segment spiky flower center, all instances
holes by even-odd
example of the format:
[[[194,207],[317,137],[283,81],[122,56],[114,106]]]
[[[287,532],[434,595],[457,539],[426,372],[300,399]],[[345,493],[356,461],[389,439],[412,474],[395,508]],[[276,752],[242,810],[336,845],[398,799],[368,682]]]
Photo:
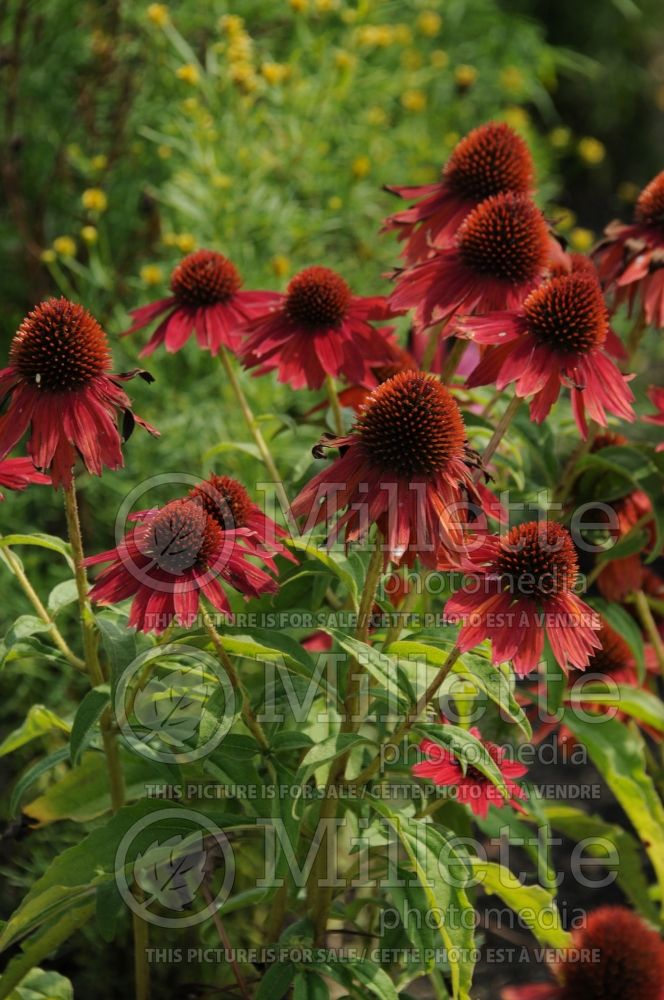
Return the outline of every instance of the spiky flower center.
[[[578,565],[574,544],[567,530],[554,522],[541,522],[533,521],[514,527],[505,535],[501,537],[496,567],[503,589],[517,596],[543,599],[572,589],[577,577]]]
[[[201,504],[185,499],[172,501],[142,525],[139,530],[139,544],[142,552],[152,558],[159,569],[169,574],[177,576],[192,570],[206,570],[220,546],[222,535],[220,527],[207,513]]]
[[[172,292],[181,304],[194,307],[226,302],[234,296],[242,285],[242,279],[237,269],[230,260],[217,252],[201,249],[188,255],[176,266],[171,275],[170,283]]]
[[[552,279],[533,291],[524,302],[524,310],[529,330],[539,342],[556,350],[568,353],[585,354],[601,346],[605,341],[608,330],[608,315],[599,285],[591,276],[583,273],[573,273]]]
[[[478,202],[502,192],[525,194],[530,190],[533,180],[533,165],[531,156],[525,142],[505,123],[490,122],[473,130],[457,144],[444,170],[444,176],[450,187],[463,196]]]
[[[325,267],[313,266],[302,271],[292,279],[287,288],[285,308],[288,315],[293,322],[308,329],[315,330],[338,326],[346,316],[350,305],[352,294],[348,285],[340,275]]]
[[[635,218],[639,222],[664,225],[664,171],[661,171],[641,192],[637,200],[635,211]]]
[[[201,504],[209,516],[213,518],[225,531],[246,526],[253,506],[247,491],[242,484],[228,476],[211,475],[208,480],[200,484],[190,491],[190,497]]]
[[[457,237],[458,250],[463,262],[479,275],[509,282],[516,285],[535,280],[541,273],[547,262],[548,234],[545,222],[538,208],[525,196],[508,193],[491,197],[480,203],[466,218],[460,228]]]
[[[355,425],[363,450],[371,464],[386,472],[405,477],[422,476],[430,479],[446,471],[451,461],[462,457],[466,438],[464,424],[457,404],[445,386],[434,376],[414,371],[405,371],[384,382],[371,393]]]
[[[628,443],[628,439],[623,435],[617,432],[607,430],[596,435],[591,446],[591,452],[595,453],[605,448],[610,447],[623,446]]]
[[[106,336],[99,324],[86,309],[63,298],[52,298],[38,305],[22,322],[11,344],[8,361],[22,379],[47,392],[64,392],[83,388],[110,368],[110,356]]]
[[[593,650],[586,670],[609,676],[632,666],[633,662],[633,656],[629,646],[622,637],[603,622],[598,637],[601,643],[601,648]]]
[[[562,994],[563,1000],[642,1000],[660,997],[664,975],[664,955],[662,943],[657,933],[652,930],[635,914],[621,906],[607,906],[594,911],[588,918],[586,927],[574,934],[576,948],[572,950],[572,957],[560,965],[559,970],[563,983]]]

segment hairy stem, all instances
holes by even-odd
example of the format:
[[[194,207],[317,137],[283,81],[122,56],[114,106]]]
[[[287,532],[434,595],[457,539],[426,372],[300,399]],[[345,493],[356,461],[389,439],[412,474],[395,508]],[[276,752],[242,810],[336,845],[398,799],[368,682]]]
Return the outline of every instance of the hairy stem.
[[[343,415],[335,383],[333,377],[327,374],[325,378],[325,384],[327,392],[334,423],[335,431],[338,436],[344,436],[344,430]]]

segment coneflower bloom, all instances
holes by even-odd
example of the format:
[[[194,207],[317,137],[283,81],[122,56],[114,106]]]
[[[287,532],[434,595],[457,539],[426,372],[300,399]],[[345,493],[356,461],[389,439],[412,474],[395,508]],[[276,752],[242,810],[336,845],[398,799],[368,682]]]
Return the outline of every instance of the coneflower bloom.
[[[593,278],[581,272],[552,278],[530,293],[518,310],[498,312],[480,317],[466,317],[457,324],[458,329],[472,336],[477,343],[489,347],[468,379],[467,386],[473,387],[494,382],[499,390],[514,381],[516,394],[521,397],[533,396],[530,406],[531,418],[539,424],[545,419],[559,395],[561,386],[570,387],[573,413],[582,436],[587,437],[586,413],[599,424],[607,426],[606,410],[627,421],[634,420],[633,395],[627,384],[628,377],[622,374],[604,351],[609,326],[608,313],[598,284]]]
[[[558,277],[570,274],[582,274],[594,280],[602,290],[598,272],[592,258],[576,252],[565,252],[550,266],[548,277]],[[609,323],[605,341],[604,348],[609,355],[624,361],[628,356],[624,345]]]
[[[16,491],[22,491],[29,485],[48,485],[52,482],[49,477],[37,471],[31,459],[27,458],[14,458],[0,461],[0,486]],[[5,498],[0,492],[0,500]]]
[[[144,519],[128,533],[117,547],[86,559],[86,566],[109,563],[96,580],[90,592],[91,600],[103,606],[132,598],[128,625],[145,632],[161,633],[173,622],[189,628],[197,618],[200,595],[204,595],[213,607],[225,613],[230,613],[230,605],[219,580],[229,584],[247,598],[277,592],[277,581],[249,561],[251,553],[240,544],[248,529],[222,529],[217,520],[209,515],[201,503],[186,498],[170,502],[161,509],[144,512]]]
[[[416,556],[433,569],[441,559],[458,566],[466,551],[465,534],[471,503],[477,504],[472,515],[478,511],[487,491],[474,485],[471,471],[472,457],[467,448],[465,427],[456,401],[437,377],[416,371],[405,371],[385,381],[370,394],[348,436],[329,438],[318,447],[339,448],[341,456],[306,485],[291,507],[295,516],[307,515],[307,529],[327,518],[330,541],[343,533],[347,543],[365,538],[371,524],[376,523],[385,540],[385,561],[412,563]],[[330,525],[335,513],[345,510],[336,524]]]
[[[110,374],[110,355],[106,336],[98,323],[86,309],[63,298],[52,298],[40,304],[24,319],[11,344],[8,367],[0,372],[0,403],[8,399],[7,410],[0,419],[0,457],[5,457],[29,429],[28,452],[36,468],[51,471],[54,487],[71,482],[74,463],[79,454],[90,474],[101,475],[103,465],[113,470],[123,465],[120,434],[117,425],[117,416],[122,415],[122,429],[125,440],[137,422],[156,436],[157,431],[132,413],[130,400],[120,383],[138,375],[151,382],[149,373],[138,370],[122,374]]]
[[[492,660],[495,664],[512,660],[518,676],[524,676],[537,666],[542,658],[545,632],[558,663],[567,671],[569,667],[585,668],[594,649],[600,647],[598,615],[574,593],[578,572],[578,563],[574,544],[568,531],[556,523],[534,521],[518,525],[502,536],[487,536],[473,555],[475,570],[467,575],[463,587],[446,603],[445,614],[451,620],[459,618],[464,622],[457,641],[462,653],[470,650],[487,638],[492,641]]]
[[[473,813],[481,818],[486,818],[490,804],[499,808],[508,804],[520,809],[517,800],[524,798],[525,792],[514,779],[523,777],[527,770],[526,766],[516,761],[506,758],[506,749],[483,739],[477,727],[472,727],[469,732],[483,743],[485,749],[502,774],[509,795],[508,799],[473,763],[466,763],[465,770],[456,756],[433,740],[424,738],[419,745],[420,751],[425,755],[425,759],[411,768],[411,772],[415,777],[431,779],[435,785],[454,789],[454,797],[458,802],[468,805]]]
[[[664,170],[643,189],[636,202],[634,223],[624,224],[618,221],[612,222],[605,230],[605,238],[596,249],[595,256],[601,281],[607,290],[614,293],[615,306],[627,301],[631,313],[638,298],[647,323],[658,328],[664,327]]]
[[[140,355],[147,356],[163,344],[167,352],[178,352],[194,332],[199,346],[216,355],[223,346],[235,352],[240,344],[242,328],[252,319],[275,302],[278,297],[276,293],[264,291],[241,291],[243,280],[237,268],[228,258],[214,251],[201,249],[186,256],[172,271],[170,282],[172,295],[131,311],[134,323],[123,335],[130,334],[149,325],[159,317],[165,315]]]
[[[293,562],[297,562],[296,557],[282,544],[288,533],[272,519],[267,516],[251,499],[246,489],[241,483],[229,476],[211,474],[209,478],[192,489],[189,494],[190,499],[202,504],[208,515],[216,521],[224,531],[239,529],[246,529],[246,533],[241,538],[241,544],[260,558],[272,571],[276,571],[275,556],[281,556]]]
[[[442,172],[440,180],[434,184],[412,187],[387,186],[386,190],[408,200],[420,199],[417,204],[388,218],[383,225],[383,231],[397,230],[399,240],[407,241],[402,255],[410,265],[431,255],[433,245],[442,245],[452,240],[459,226],[476,205],[487,198],[501,193],[528,194],[533,186],[534,169],[531,155],[525,142],[505,123],[489,122],[474,129],[457,144]]]
[[[572,932],[573,945],[567,953],[556,951],[551,967],[556,982],[509,987],[501,991],[501,1000],[607,1000],[614,997],[625,1000],[664,1000],[664,945],[658,933],[636,914],[622,906],[604,906],[589,914],[584,925]]]
[[[453,245],[436,249],[435,256],[396,273],[396,285],[389,300],[395,312],[415,308],[415,325],[427,327],[457,313],[480,313],[517,308],[543,277],[552,252],[553,242],[541,212],[526,195],[501,194],[485,199],[467,216],[458,231]]]
[[[393,315],[384,297],[363,297],[354,295],[346,282],[340,275],[326,267],[314,266],[303,270],[291,280],[284,295],[279,296],[276,303],[248,326],[241,356],[246,367],[255,368],[258,375],[277,369],[279,381],[288,383],[296,388],[320,389],[327,375],[334,377],[342,376],[352,383],[372,387],[376,385],[372,367],[391,363],[391,349],[384,332],[371,326],[370,320],[381,320]]]
[[[651,387],[648,391],[648,397],[658,411],[656,414],[643,416],[644,421],[659,426],[664,426],[664,387]],[[656,451],[664,451],[664,440],[656,446]]]
[[[643,573],[643,567],[640,553],[636,552],[609,561],[602,569],[597,578],[597,585],[602,595],[610,601],[621,602],[631,593],[641,588]],[[652,513],[652,503],[649,497],[644,491],[637,490],[610,502],[616,520],[612,527],[611,533],[615,542],[630,533],[639,522]],[[649,521],[646,527],[648,538],[644,545],[644,550],[650,547],[654,537],[652,521]],[[600,519],[610,517],[605,505],[600,511]]]

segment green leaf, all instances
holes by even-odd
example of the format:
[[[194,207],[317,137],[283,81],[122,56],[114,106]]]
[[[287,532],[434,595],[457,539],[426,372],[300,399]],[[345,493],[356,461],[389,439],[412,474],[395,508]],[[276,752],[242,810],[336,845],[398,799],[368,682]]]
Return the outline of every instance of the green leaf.
[[[590,597],[588,602],[614,630],[627,642],[635,657],[640,680],[644,680],[645,672],[644,645],[642,634],[636,622],[626,609],[621,606],[598,597]]]
[[[469,990],[472,983],[474,943],[474,922],[464,919],[464,911],[473,911],[465,889],[470,880],[470,866],[467,856],[460,846],[441,829],[426,823],[419,824],[411,818],[393,812],[387,804],[378,799],[370,798],[370,806],[383,817],[396,833],[427,899],[429,913],[448,953],[456,958],[450,964],[454,1000],[469,1000]],[[443,874],[440,869],[443,856],[454,866],[453,878],[447,877],[449,869]]]
[[[13,752],[33,740],[55,730],[69,734],[70,730],[70,725],[49,709],[42,705],[38,704],[30,707],[24,723],[8,735],[0,744],[0,757]]]
[[[442,746],[453,754],[460,762],[464,771],[469,766],[475,767],[497,787],[505,797],[510,798],[502,773],[482,742],[469,732],[460,727],[449,724],[426,723],[422,722],[415,725],[413,729]]]
[[[347,635],[339,629],[323,627],[321,630],[326,632],[337,642],[339,646],[363,667],[389,694],[391,698],[397,700],[403,707],[409,707],[411,702],[410,692],[405,675],[400,674],[398,663],[395,658],[384,653],[372,646]]]
[[[288,543],[291,547],[306,554],[322,563],[331,573],[339,578],[346,587],[353,604],[353,610],[357,611],[359,593],[355,575],[352,570],[352,563],[344,555],[321,548],[310,542],[299,539],[290,539]]]
[[[5,635],[4,642],[6,647],[10,648],[19,642],[36,634],[49,632],[51,628],[50,624],[44,621],[39,617],[31,615],[22,615],[14,621]]]
[[[9,805],[9,814],[13,817],[17,812],[24,793],[36,780],[48,771],[69,758],[70,752],[69,747],[63,747],[38,761],[25,771],[18,780],[13,790]]]
[[[643,740],[637,732],[629,729],[617,720],[600,717],[592,721],[581,721],[573,710],[565,710],[564,722],[581,743],[585,745],[592,760],[639,834],[649,856],[659,884],[662,909],[664,914],[664,808],[650,776],[646,773]]]
[[[270,965],[262,979],[256,992],[256,1000],[280,1000],[286,995],[295,976],[296,971],[295,966],[290,963],[281,962],[277,961]]]
[[[584,848],[588,854],[599,857],[606,857],[606,853],[602,848],[599,842],[603,840],[609,841],[615,849],[619,861],[616,867],[616,880],[632,904],[650,921],[657,925],[658,915],[649,893],[649,885],[643,870],[643,857],[641,847],[637,839],[617,824],[609,823],[600,816],[590,815],[569,805],[542,803],[546,817],[552,828],[575,842],[589,841]]]
[[[600,682],[596,684],[586,683],[583,688],[570,694],[569,701],[571,706],[578,705],[604,705],[623,712],[661,732],[664,732],[664,704],[657,696],[643,689],[626,684],[618,684],[612,685],[612,690],[607,690],[607,686]]]
[[[372,994],[382,1000],[398,1000],[397,991],[392,981],[384,970],[374,963],[366,959],[355,959],[347,963],[354,977]]]
[[[25,976],[72,934],[87,923],[93,910],[91,905],[77,907],[64,914],[55,924],[27,944],[24,951],[13,958],[5,970],[0,981],[0,1000],[4,1000],[11,995],[13,990],[25,980]]]
[[[77,601],[78,597],[76,582],[73,578],[57,584],[52,590],[48,598],[47,608],[51,615],[54,617],[65,607]]]
[[[312,747],[302,761],[296,777],[296,784],[305,785],[313,773],[325,765],[348,753],[356,747],[363,744],[376,744],[369,737],[354,733],[339,733],[331,736]]]
[[[498,895],[520,918],[530,929],[535,937],[541,944],[555,948],[567,948],[572,946],[572,936],[563,929],[553,893],[539,885],[524,886],[515,874],[502,865],[471,858],[470,861],[478,883],[486,893]]]
[[[112,695],[114,696],[117,683],[124,669],[135,660],[139,653],[139,649],[136,631],[127,627],[127,618],[120,618],[107,612],[95,615],[95,621],[101,635],[102,643],[110,668],[111,688]]]
[[[55,536],[37,532],[32,534],[13,534],[0,537],[0,547],[11,547],[17,545],[31,545],[46,548],[52,551],[56,551],[63,556],[73,572],[75,568],[71,554],[71,548],[70,544]]]
[[[298,972],[293,983],[293,1000],[329,1000],[329,990],[325,981],[317,973],[310,971]]]
[[[38,968],[33,968],[28,974],[12,992],[8,1000],[74,1000],[73,986],[69,980],[55,971],[48,971]]]
[[[519,727],[528,741],[532,736],[532,728],[526,714],[516,700],[507,677],[487,660],[473,653],[465,653],[453,666],[449,676],[442,686],[441,693],[445,691],[454,675],[459,675],[470,681],[477,689],[484,692],[498,707],[504,720],[513,722]]]
[[[89,743],[95,726],[104,709],[110,700],[110,689],[108,684],[103,684],[87,692],[77,710],[72,727],[70,741],[70,758],[73,765],[77,764],[83,751]]]
[[[214,456],[225,453],[236,451],[249,456],[262,463],[262,456],[260,451],[254,443],[250,442],[242,442],[224,441],[207,450],[203,455],[202,461],[205,463]]]

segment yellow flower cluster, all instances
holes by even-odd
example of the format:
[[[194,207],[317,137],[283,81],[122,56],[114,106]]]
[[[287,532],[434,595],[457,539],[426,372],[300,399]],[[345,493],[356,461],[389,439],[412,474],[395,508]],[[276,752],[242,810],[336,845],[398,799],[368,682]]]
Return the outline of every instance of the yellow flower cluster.
[[[605,159],[606,150],[602,142],[595,138],[591,137],[585,137],[579,140],[578,147],[578,151],[579,155],[584,162],[590,166],[595,166],[601,163]]]
[[[192,252],[196,248],[197,242],[193,234],[187,233],[178,234],[174,233],[165,233],[163,239],[164,246],[175,247],[184,254]]]
[[[161,284],[163,280],[163,273],[162,269],[159,265],[149,264],[141,267],[139,272],[141,280],[146,286],[151,287],[156,286]]]
[[[88,211],[99,213],[103,213],[108,206],[108,202],[106,194],[101,189],[95,188],[85,189],[82,195],[81,200],[84,208]]]
[[[63,235],[54,239],[52,245],[53,250],[57,254],[64,257],[71,257],[75,256],[77,248],[76,242],[71,236]],[[42,259],[47,259],[43,254]]]
[[[247,94],[256,90],[261,80],[254,63],[254,43],[250,35],[246,30],[243,18],[237,15],[229,14],[220,18],[219,27],[226,39],[225,54],[228,61],[228,69],[230,80]],[[265,63],[261,68],[262,77],[269,84],[281,83],[287,74],[287,68],[275,63]]]
[[[426,95],[422,90],[411,89],[403,92],[401,96],[401,103],[405,110],[413,112],[421,112],[426,108],[427,100]]]
[[[169,11],[167,5],[160,3],[151,3],[147,8],[146,14],[149,21],[159,27],[163,27],[169,23],[170,21]]]
[[[355,37],[358,45],[368,48],[384,48],[394,44],[409,45],[412,41],[412,32],[408,24],[396,24],[392,25],[383,24],[379,25],[365,25],[357,29]]]
[[[177,77],[182,81],[192,86],[197,85],[200,80],[200,72],[198,68],[195,64],[189,63],[179,67],[176,72]]]
[[[455,82],[458,88],[463,89],[468,89],[474,84],[478,76],[478,72],[476,68],[470,65],[462,64],[455,68],[454,73]]]
[[[418,30],[421,34],[427,37],[434,37],[440,32],[442,25],[442,18],[437,12],[429,10],[424,10],[419,15],[416,22]]]

